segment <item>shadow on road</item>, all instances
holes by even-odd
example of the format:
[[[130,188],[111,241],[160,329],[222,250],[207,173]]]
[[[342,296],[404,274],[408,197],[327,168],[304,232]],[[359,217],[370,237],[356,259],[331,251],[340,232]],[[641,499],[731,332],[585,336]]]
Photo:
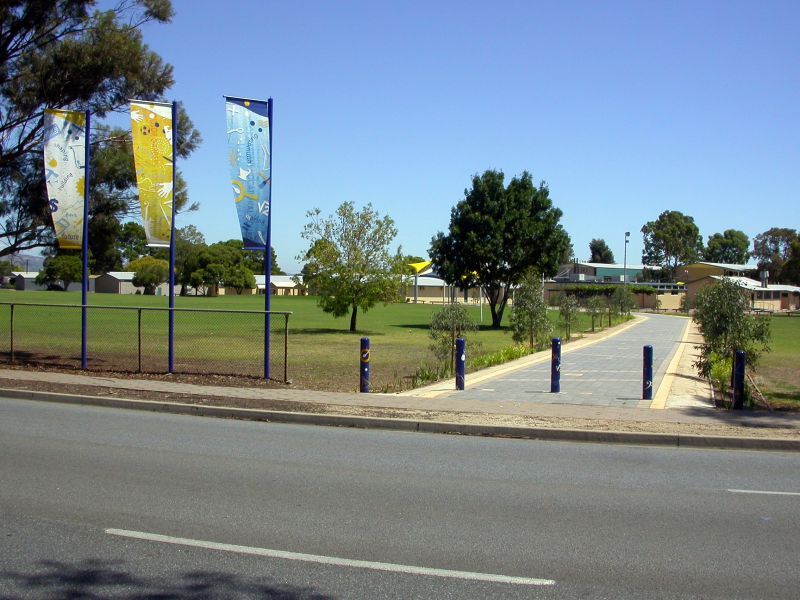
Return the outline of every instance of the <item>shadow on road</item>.
[[[269,577],[242,577],[226,573],[206,571],[190,571],[178,573],[172,578],[131,575],[126,568],[124,561],[113,561],[97,559],[87,559],[74,563],[51,561],[40,561],[27,572],[13,571],[0,571],[0,598],[7,600],[35,597],[80,599],[91,600],[106,598],[177,600],[207,598],[221,599],[230,598],[259,598],[281,600],[321,600],[331,598],[310,588],[301,588],[277,583]]]

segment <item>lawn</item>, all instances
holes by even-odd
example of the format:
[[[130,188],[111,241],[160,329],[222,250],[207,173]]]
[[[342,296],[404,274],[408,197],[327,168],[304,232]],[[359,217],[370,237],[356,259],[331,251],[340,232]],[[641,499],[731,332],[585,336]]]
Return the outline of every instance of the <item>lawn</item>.
[[[272,311],[290,311],[288,345],[288,376],[296,387],[321,390],[350,391],[357,390],[360,337],[365,336],[371,340],[372,388],[377,391],[394,391],[408,388],[416,372],[435,366],[435,359],[429,348],[428,330],[432,315],[440,307],[428,304],[389,304],[358,315],[358,333],[348,333],[349,317],[335,319],[318,308],[314,297],[271,297]],[[127,295],[88,295],[88,305],[116,307],[107,309],[93,308],[89,310],[88,341],[91,369],[139,371],[139,359],[144,371],[163,372],[166,368],[167,312],[148,309],[168,307],[168,298]],[[263,314],[176,312],[176,372],[240,374],[258,377],[263,365]],[[80,310],[56,305],[80,303],[80,293],[1,291],[0,302],[41,303],[42,307],[15,306],[14,335],[15,358],[53,365],[75,367],[80,365]],[[484,305],[482,326],[468,337],[467,368],[473,371],[475,359],[495,354],[514,344],[508,329],[491,330],[489,309]],[[176,297],[175,307],[181,309],[264,311],[264,296],[225,296],[217,297]],[[283,375],[282,317],[271,317],[272,336],[271,359],[273,377]],[[10,307],[0,304],[0,351],[8,358]],[[573,328],[573,339],[591,328],[587,315],[579,315],[580,321]],[[481,307],[468,307],[476,324],[481,322]],[[140,313],[142,357],[138,356]],[[557,320],[555,311],[550,318]]]
[[[800,410],[800,317],[773,316],[771,320],[771,330],[772,336],[770,352],[764,354],[754,376],[756,383],[769,402],[776,408],[796,410]]]

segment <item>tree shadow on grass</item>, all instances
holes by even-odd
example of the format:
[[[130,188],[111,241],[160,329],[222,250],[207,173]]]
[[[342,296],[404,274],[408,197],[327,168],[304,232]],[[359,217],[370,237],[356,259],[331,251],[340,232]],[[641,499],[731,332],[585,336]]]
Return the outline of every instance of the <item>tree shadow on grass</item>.
[[[123,561],[114,561],[95,559],[87,559],[74,563],[55,561],[41,561],[24,571],[0,571],[0,596],[5,600],[13,600],[32,597],[62,598],[92,600],[111,597],[132,600],[148,599],[175,600],[209,598],[220,599],[233,598],[259,598],[279,600],[324,600],[332,597],[306,587],[297,587],[279,583],[268,577],[244,577],[227,573],[200,570],[180,572],[169,578],[134,575],[128,572]]]

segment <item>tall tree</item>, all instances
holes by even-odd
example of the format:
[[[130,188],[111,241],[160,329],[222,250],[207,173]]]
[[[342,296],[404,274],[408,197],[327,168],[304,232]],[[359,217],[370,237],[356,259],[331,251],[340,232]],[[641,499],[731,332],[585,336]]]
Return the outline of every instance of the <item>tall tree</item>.
[[[547,305],[545,301],[541,278],[534,269],[525,273],[521,280],[519,285],[515,292],[511,315],[511,325],[514,341],[521,343],[527,343],[530,350],[543,348],[552,328],[547,312]]]
[[[693,320],[698,326],[704,342],[699,348],[701,354],[694,364],[701,376],[709,377],[714,361],[727,357],[731,357],[736,350],[745,350],[748,364],[755,367],[761,354],[769,350],[770,334],[770,321],[768,317],[749,315],[750,304],[747,292],[731,279],[724,278],[718,282],[699,291],[696,297]]]
[[[537,187],[533,184],[531,175],[526,171],[519,177],[514,177],[505,187],[503,171],[487,170],[481,175],[472,176],[472,188],[464,190],[464,198],[452,209],[449,234],[439,233],[431,240],[430,255],[439,273],[448,283],[464,287],[481,287],[486,295],[492,317],[492,328],[499,328],[508,299],[510,288],[518,283],[527,269],[533,268],[548,277],[556,274],[560,262],[570,245],[569,236],[559,222],[563,212],[552,205],[548,189],[543,182]]]
[[[234,249],[241,254],[240,262],[254,274],[264,275],[264,254],[263,250],[254,251],[252,250],[243,250],[243,245],[241,239],[230,239],[222,243]],[[270,275],[281,275],[285,274],[278,264],[277,256],[274,247],[270,247]]]
[[[749,250],[750,242],[748,236],[743,232],[739,230],[727,229],[722,234],[718,233],[709,236],[707,244],[703,254],[704,260],[711,262],[731,264],[745,264],[750,256]]]
[[[599,263],[612,264],[615,262],[613,253],[606,243],[604,239],[592,239],[589,245],[590,255],[590,262]]]
[[[169,262],[165,260],[156,258],[151,256],[146,256],[130,262],[129,268],[135,273],[132,282],[135,287],[144,287],[144,295],[154,295],[156,289],[159,285],[168,281],[169,277]]]
[[[71,283],[82,281],[82,262],[80,257],[74,253],[65,253],[52,256],[47,258],[44,262],[43,268],[37,276],[35,282],[40,285],[52,286],[60,284],[62,290],[67,290]]]
[[[91,111],[96,119],[127,105],[129,97],[158,100],[173,83],[172,68],[144,44],[140,28],[150,22],[168,23],[173,14],[170,0],[124,0],[108,11],[95,10],[93,0],[10,0],[0,4],[0,256],[53,244],[42,166],[41,138],[44,108],[66,108]],[[110,130],[98,128],[91,142],[93,146],[91,219],[92,237],[113,240],[116,232],[112,218],[97,219],[98,214],[113,215],[122,210],[119,197],[107,205],[100,196],[100,191],[107,182],[99,166],[103,161],[105,139],[118,137]],[[180,113],[177,127],[179,156],[185,155],[200,139],[184,112]],[[133,179],[129,176],[127,185],[115,181],[115,188],[129,190]],[[180,193],[175,193],[180,206]]]
[[[356,332],[358,309],[365,312],[379,302],[387,303],[397,299],[401,284],[402,256],[399,247],[394,254],[389,249],[398,232],[390,216],[382,216],[369,204],[359,211],[352,202],[345,202],[338,207],[335,214],[325,218],[320,217],[321,211],[317,209],[307,212],[309,220],[301,235],[310,245],[305,253],[297,257],[298,261],[305,260],[309,266],[304,282],[315,290],[319,297],[318,302],[324,311],[340,317],[350,312],[350,332]]]
[[[782,283],[800,286],[800,235],[798,238],[792,242],[787,260],[783,264],[779,275],[779,279]]]
[[[662,267],[669,280],[674,280],[675,272],[679,264],[686,264],[697,260],[702,252],[702,239],[693,218],[678,211],[663,211],[655,221],[647,222],[641,229],[644,240],[644,249],[642,255],[643,264]]]
[[[775,281],[779,278],[784,263],[788,260],[792,242],[798,239],[798,232],[794,229],[775,227],[757,235],[754,239],[753,256],[757,261],[759,270],[768,270],[770,280]]]

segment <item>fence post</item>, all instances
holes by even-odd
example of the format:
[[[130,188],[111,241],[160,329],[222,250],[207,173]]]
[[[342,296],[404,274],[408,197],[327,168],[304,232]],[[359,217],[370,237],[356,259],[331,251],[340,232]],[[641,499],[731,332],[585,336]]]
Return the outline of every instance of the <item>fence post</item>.
[[[560,393],[561,350],[561,342],[560,338],[552,338],[551,347],[551,384],[550,393]]]
[[[359,367],[360,375],[360,393],[369,393],[370,389],[370,341],[368,337],[361,337],[360,354],[360,363]]]
[[[733,404],[732,408],[738,410],[743,409],[744,401],[744,386],[746,359],[745,352],[741,350],[737,350],[735,354],[735,358],[733,371],[734,375],[733,396]]]
[[[142,371],[142,331],[141,322],[142,312],[142,308],[137,308],[138,316],[138,325],[137,329],[138,337],[138,372],[141,373]]]
[[[288,376],[288,325],[289,315],[288,313],[284,315],[285,319],[284,332],[284,376],[283,380],[285,384],[289,383]]]
[[[465,338],[457,338],[455,342],[455,363],[456,367],[455,372],[455,382],[457,390],[465,390],[465,364],[466,360],[465,347]]]
[[[13,302],[10,306],[10,363],[13,364],[14,362],[14,306]]]
[[[643,383],[642,400],[652,400],[653,396],[653,345],[645,345],[643,348]]]

